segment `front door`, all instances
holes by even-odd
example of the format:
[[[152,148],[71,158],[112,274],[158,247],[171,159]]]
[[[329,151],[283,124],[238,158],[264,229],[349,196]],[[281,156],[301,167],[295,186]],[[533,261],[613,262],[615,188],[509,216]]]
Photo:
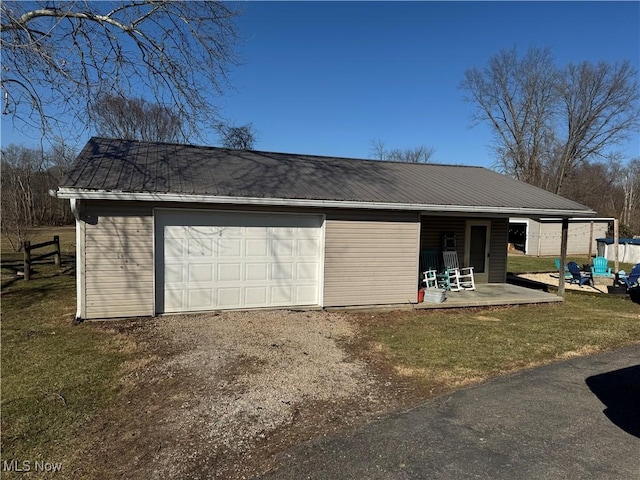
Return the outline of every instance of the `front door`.
[[[488,220],[468,220],[466,226],[465,261],[466,266],[474,267],[474,277],[476,282],[487,283],[489,274],[490,230],[491,222]]]

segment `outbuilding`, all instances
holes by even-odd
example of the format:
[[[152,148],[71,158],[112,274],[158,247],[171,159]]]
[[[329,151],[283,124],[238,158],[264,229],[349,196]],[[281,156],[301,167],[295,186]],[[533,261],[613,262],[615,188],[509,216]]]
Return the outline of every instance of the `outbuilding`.
[[[511,218],[509,225],[509,243],[511,247],[527,255],[538,256],[560,256],[562,229],[562,218],[554,218],[544,217],[542,218]],[[615,218],[569,218],[568,230],[567,255],[592,255],[596,254],[598,238],[605,237],[612,227]]]
[[[463,264],[475,266],[476,282],[504,283],[506,279],[509,217],[586,217],[596,215],[589,208],[485,168],[454,165],[415,164],[256,151],[244,151],[188,145],[92,138],[80,153],[57,192],[57,197],[70,199],[77,223],[77,318],[82,319],[146,316],[169,313],[255,308],[310,308],[405,304],[417,301],[420,250],[454,248]]]

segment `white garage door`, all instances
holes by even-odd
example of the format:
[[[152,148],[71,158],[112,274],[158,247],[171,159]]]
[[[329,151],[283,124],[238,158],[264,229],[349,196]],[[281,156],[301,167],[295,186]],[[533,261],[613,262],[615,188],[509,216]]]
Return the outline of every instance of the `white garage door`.
[[[316,305],[320,304],[320,282],[323,246],[323,216],[305,215],[166,210],[156,212],[156,257],[159,263],[156,267],[158,312],[176,312],[255,307],[270,307]]]

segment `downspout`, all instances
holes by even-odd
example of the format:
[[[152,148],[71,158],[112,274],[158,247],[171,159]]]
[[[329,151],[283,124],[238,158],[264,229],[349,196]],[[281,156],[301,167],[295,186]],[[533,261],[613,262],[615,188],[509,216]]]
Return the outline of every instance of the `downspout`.
[[[83,247],[80,216],[80,200],[75,198],[70,198],[70,208],[75,220],[76,240],[76,313],[74,323],[78,323],[82,321],[82,300],[84,297],[84,274],[84,261],[82,251]],[[49,195],[55,198],[59,198],[57,190],[48,190]]]
[[[77,323],[82,321],[82,300],[84,297],[84,287],[83,283],[84,275],[84,259],[82,254],[83,242],[81,229],[80,208],[80,200],[75,198],[70,198],[70,207],[76,222],[76,303],[76,309],[75,322]]]

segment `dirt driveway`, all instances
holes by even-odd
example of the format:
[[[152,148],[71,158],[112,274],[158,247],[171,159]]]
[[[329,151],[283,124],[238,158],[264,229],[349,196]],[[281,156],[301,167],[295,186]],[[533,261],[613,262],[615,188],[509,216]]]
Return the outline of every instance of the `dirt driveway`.
[[[377,369],[358,352],[357,326],[346,314],[323,312],[256,311],[195,315],[167,316],[152,320],[104,324],[104,328],[115,328],[135,339],[138,360],[128,365],[116,406],[88,429],[89,440],[75,474],[95,478],[160,479],[249,478],[272,468],[274,454],[310,438],[354,426],[409,403],[411,395],[383,369]]]

